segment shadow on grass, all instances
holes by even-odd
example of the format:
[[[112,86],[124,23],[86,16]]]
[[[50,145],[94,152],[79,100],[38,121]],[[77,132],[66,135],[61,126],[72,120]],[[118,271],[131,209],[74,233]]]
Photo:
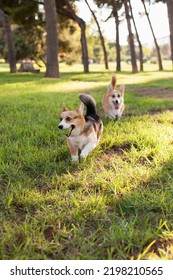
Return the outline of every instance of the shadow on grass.
[[[172,212],[173,214],[173,179],[173,157],[168,162],[145,182],[141,182],[135,190],[132,190],[130,194],[122,194],[118,197],[113,197],[113,194],[106,189],[106,196],[104,206],[99,206],[99,197],[87,204],[79,203],[74,215],[64,220],[64,227],[70,229],[75,228],[75,234],[72,238],[73,242],[68,244],[62,240],[62,248],[66,246],[66,251],[58,252],[57,256],[52,254],[53,258],[69,258],[69,252],[71,252],[70,259],[76,259],[75,252],[77,252],[77,258],[82,259],[146,259],[150,257],[149,253],[156,254],[155,257],[172,259],[173,253],[169,251],[169,247],[172,241],[173,219]],[[50,227],[54,227],[54,235],[59,235],[58,230],[55,224]],[[98,189],[98,185],[92,185],[93,190]],[[95,207],[95,211],[91,210]],[[80,237],[82,235],[82,241]]]
[[[1,85],[9,84],[13,84],[29,82],[37,81],[43,78],[43,74],[24,73],[16,74],[5,73],[1,73],[0,75]]]
[[[33,133],[36,143],[41,153],[35,158],[30,157],[23,162],[18,161],[9,163],[13,156],[6,161],[7,166],[2,178],[2,194],[9,191],[8,203],[1,205],[2,212],[4,211],[3,206],[8,207],[8,220],[11,216],[13,223],[14,217],[12,211],[16,211],[16,220],[23,213],[22,220],[29,216],[29,220],[40,211],[42,217],[38,222],[38,236],[44,235],[48,242],[49,250],[43,250],[47,258],[69,258],[102,259],[128,259],[132,257],[138,258],[155,239],[155,247],[151,246],[148,252],[152,250],[158,254],[162,254],[162,240],[166,239],[172,229],[173,219],[173,181],[173,157],[160,169],[158,170],[146,181],[141,181],[136,190],[131,190],[130,194],[120,194],[116,196],[112,193],[111,188],[103,189],[102,184],[98,187],[95,183],[88,189],[83,190],[82,185],[74,180],[69,185],[67,190],[65,178],[60,189],[62,193],[58,198],[65,201],[64,207],[59,206],[57,197],[53,197],[55,191],[59,192],[59,177],[71,173],[73,177],[78,169],[78,165],[72,165],[65,139],[58,144],[54,139],[50,142],[39,132],[38,136]],[[43,83],[51,85],[69,80],[76,81],[103,81],[107,84],[110,73],[100,72],[93,72],[86,74],[79,72],[62,73],[62,80],[44,79],[42,74],[2,74],[0,84],[33,82],[38,86]],[[166,110],[173,106],[173,101],[153,100],[133,94],[127,92],[126,102],[127,102],[125,114],[122,119],[126,120],[130,117],[145,115],[151,110]],[[105,151],[107,159],[113,152],[115,156],[124,156],[124,151],[128,152],[131,147],[129,141],[122,146],[113,146]],[[170,80],[158,79],[146,83],[141,86],[170,86]],[[31,122],[30,131],[34,131],[34,125],[39,108],[44,105],[42,102],[36,106],[34,123]],[[15,114],[11,116],[10,123],[14,119],[19,108],[27,113],[27,109],[20,104],[16,109]],[[22,202],[18,201],[14,195],[18,192],[24,193]],[[26,234],[18,237],[18,245],[26,241]],[[47,225],[44,229],[45,217],[50,210],[50,218],[55,213],[51,221],[47,218]],[[40,250],[40,242],[35,242],[35,257]],[[51,143],[53,152],[41,149],[43,144],[48,147]],[[32,197],[27,200],[27,189],[33,189]],[[37,196],[41,199],[46,201],[46,206],[36,202]],[[104,93],[104,87],[99,86],[97,90]],[[50,134],[53,134],[53,127],[49,124]],[[100,190],[104,200],[99,201]],[[43,123],[43,116],[38,116],[39,121]],[[105,126],[111,121],[104,119]],[[79,192],[85,194],[80,200]],[[121,72],[122,75],[126,75],[130,72]],[[33,100],[29,100],[29,104],[33,105]],[[60,240],[61,248],[57,249],[58,245]],[[49,193],[52,194],[52,199],[49,198]],[[68,231],[63,233],[63,228]],[[95,193],[95,199],[91,196]],[[11,190],[8,189],[11,183]],[[15,238],[10,242],[14,243]],[[94,90],[96,94],[96,85]],[[57,228],[59,223],[61,227]],[[22,118],[19,116],[18,121]],[[39,90],[35,94],[39,94]],[[51,108],[50,119],[52,113]],[[7,153],[7,157],[11,155]]]
[[[12,199],[9,203],[7,216],[9,221],[11,217],[21,224],[25,222],[26,216],[37,232],[36,236],[31,237],[34,243],[32,255],[28,255],[21,246],[27,240],[27,235],[22,233],[21,228],[17,231],[13,232],[13,240],[8,242],[8,244],[12,243],[19,247],[18,258],[23,258],[23,254],[29,259],[35,259],[40,258],[42,253],[46,259],[123,259],[138,258],[143,259],[148,258],[150,253],[154,253],[161,258],[165,255],[169,256],[168,248],[170,241],[173,222],[173,157],[159,169],[155,171],[147,181],[141,180],[136,189],[127,194],[122,192],[115,196],[111,190],[111,181],[109,188],[94,184],[85,190],[80,182],[73,181],[67,186],[65,181],[61,187],[61,182],[58,176],[65,175],[69,173],[73,176],[79,166],[73,166],[70,162],[70,157],[66,149],[59,147],[59,151],[57,157],[54,153],[54,162],[48,161],[45,165],[41,158],[39,162],[32,163],[31,170],[26,169],[26,173],[31,172],[32,176],[30,178],[31,188],[34,186],[29,198],[27,200],[27,193],[20,198],[18,198],[17,192],[25,193],[25,186],[18,190],[17,188],[11,190]],[[130,143],[127,143],[120,147],[115,145],[110,151],[119,156],[123,156],[123,150],[127,152],[130,150]],[[40,248],[40,243],[37,244],[37,236],[41,239],[43,235],[49,247]],[[40,210],[42,214],[36,229],[36,218]],[[10,250],[9,259],[14,258],[14,251]],[[7,206],[3,203],[1,206],[2,214]],[[56,178],[54,182],[50,182],[50,177],[51,179],[56,172]],[[83,199],[79,198],[79,193],[83,193]],[[61,206],[61,199],[65,201],[65,205]],[[16,176],[11,182],[12,186],[15,182]],[[7,174],[12,171],[10,165]],[[109,156],[109,150],[106,150],[107,156]],[[4,186],[2,192],[9,186]],[[43,238],[42,242],[46,242]],[[29,230],[29,237],[31,233]]]
[[[96,197],[90,200],[91,194],[85,193],[85,201],[79,201],[74,205],[72,201],[68,203],[70,210],[66,209],[67,214],[64,213],[59,219],[60,229],[57,223],[57,219],[53,220],[41,227],[41,231],[49,244],[49,250],[44,249],[44,255],[49,259],[130,259],[147,259],[152,254],[161,259],[166,256],[170,260],[172,256],[169,247],[172,236],[170,232],[173,230],[173,206],[172,202],[173,198],[173,157],[160,169],[155,172],[146,182],[141,181],[136,190],[132,190],[130,194],[122,194],[115,198],[113,194],[110,190],[102,190],[102,194],[104,203],[100,203],[99,196],[98,186],[93,184],[92,191],[97,193]],[[79,191],[77,187],[70,189],[66,196],[73,197]],[[37,206],[32,201],[28,209],[32,209]],[[33,258],[37,256],[37,245],[35,248],[35,255],[33,254]],[[60,245],[57,250],[56,245],[60,240]],[[53,199],[46,203],[55,203]]]
[[[19,73],[15,74],[5,73],[1,73],[0,77],[1,81],[1,85],[17,83],[33,82],[33,81],[39,84],[40,83],[44,83],[44,81],[49,84],[53,83],[69,81],[69,80],[74,81],[92,82],[96,82],[100,81],[109,83],[111,79],[112,71],[90,71],[89,73],[85,73],[81,71],[63,72],[63,70],[60,74],[60,78],[58,79],[45,78],[43,73],[33,74],[35,73]],[[122,71],[118,73],[116,73],[117,77],[118,75],[125,76],[130,75],[131,77],[135,77],[135,74],[133,74],[129,71]],[[138,73],[136,77],[137,77],[138,79],[139,75],[150,76],[151,73],[157,73],[158,71],[156,70],[154,71],[147,71],[142,73],[142,74]],[[163,79],[163,80],[159,78],[155,80],[163,87],[163,85],[167,86],[167,84],[168,80]],[[152,81],[148,83],[150,87],[153,83],[153,87],[155,85],[154,80],[152,83]],[[173,71],[165,70],[162,72],[166,73],[170,73]],[[147,85],[147,83],[142,83],[141,86]]]
[[[152,251],[158,255],[161,258],[169,252],[163,251],[163,247],[165,247],[165,241],[167,240],[169,245],[169,238],[173,239],[173,235],[169,232],[173,231],[173,202],[173,157],[171,157],[169,161],[166,163],[145,182],[140,184],[137,189],[132,192],[131,194],[125,195],[121,199],[117,201],[117,208],[120,216],[122,216],[125,221],[132,220],[136,221],[133,225],[134,237],[136,236],[136,241],[135,238],[131,244],[131,256],[137,258],[141,254],[141,258],[145,258],[148,253]],[[148,247],[154,240],[154,246]],[[148,249],[144,255],[143,253],[147,247]],[[134,233],[138,232],[138,236]],[[127,231],[127,235],[129,234]]]

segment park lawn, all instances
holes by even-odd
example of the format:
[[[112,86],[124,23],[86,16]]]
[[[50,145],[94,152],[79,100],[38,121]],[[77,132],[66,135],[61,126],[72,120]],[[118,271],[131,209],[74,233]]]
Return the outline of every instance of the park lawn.
[[[61,73],[61,78],[57,80],[44,78],[43,74],[18,74],[0,73],[0,139],[1,143],[0,148],[0,259],[134,259],[173,259],[173,77],[172,72],[168,70],[160,72],[149,70],[143,73],[132,75],[129,70],[117,74],[118,84],[126,83],[125,102],[126,106],[125,113],[119,123],[105,119],[101,107],[101,99],[109,83],[112,71],[94,70],[94,65],[89,75],[73,68],[73,72],[65,70]],[[66,142],[66,132],[58,130],[59,116],[63,102],[72,110],[79,105],[78,93],[82,92],[90,94],[96,99],[98,109],[104,124],[104,130],[99,146],[83,161],[78,164],[72,164]],[[155,89],[167,89],[172,90],[172,98],[165,96],[159,97],[153,93]],[[141,95],[134,87],[147,88],[148,95]]]

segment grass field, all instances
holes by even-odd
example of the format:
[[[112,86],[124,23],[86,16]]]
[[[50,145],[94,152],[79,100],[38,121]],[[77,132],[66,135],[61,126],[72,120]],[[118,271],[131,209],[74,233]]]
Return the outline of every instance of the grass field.
[[[112,71],[100,70],[101,66],[92,65],[90,74],[84,74],[81,67],[61,68],[61,78],[57,80],[44,78],[43,74],[9,74],[6,66],[1,66],[0,81],[0,114],[1,118],[0,127],[0,218],[0,259],[135,259],[173,259],[173,73],[165,67],[166,71],[158,72],[149,65],[144,72],[134,75],[130,74],[130,69],[127,65],[121,73],[117,74],[118,84],[124,83],[126,87],[125,100],[126,107],[124,117],[118,122],[110,121],[103,117],[101,106],[101,99],[110,81]],[[63,103],[72,110],[79,105],[78,93],[82,92],[90,94],[96,99],[98,109],[104,124],[104,130],[100,144],[86,159],[78,164],[72,164],[67,146],[65,133],[56,129],[59,122],[59,115]]]

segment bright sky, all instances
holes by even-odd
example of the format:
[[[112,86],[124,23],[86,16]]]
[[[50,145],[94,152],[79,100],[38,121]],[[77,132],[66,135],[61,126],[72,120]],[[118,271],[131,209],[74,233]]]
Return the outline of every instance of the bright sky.
[[[157,39],[164,37],[167,37],[167,43],[169,39],[168,37],[169,35],[169,28],[166,4],[158,3],[158,4],[147,6],[149,14],[153,27],[155,34]],[[153,39],[146,16],[140,17],[139,12],[144,12],[143,6],[140,0],[131,0],[133,11],[137,25],[137,27],[142,44],[146,44],[151,45],[153,41]],[[109,19],[107,23],[101,22],[106,19],[110,15],[110,10],[102,7],[102,10],[98,10],[96,6],[94,5],[93,0],[88,0],[90,5],[95,11],[100,23],[102,29],[104,33],[109,40],[114,41],[115,39],[115,19]],[[89,10],[84,1],[85,0],[80,0],[78,4],[80,18],[81,16],[87,24],[91,18],[91,14]],[[127,45],[127,36],[128,34],[127,29],[127,25],[126,20],[120,24],[120,45]],[[121,9],[120,13],[124,11]],[[163,42],[163,38],[161,41]]]

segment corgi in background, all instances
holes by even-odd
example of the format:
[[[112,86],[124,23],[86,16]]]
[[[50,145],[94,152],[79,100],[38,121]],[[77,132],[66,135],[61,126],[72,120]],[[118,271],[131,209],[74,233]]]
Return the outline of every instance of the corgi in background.
[[[96,103],[93,97],[89,95],[85,94],[79,94],[79,98],[82,102],[78,108],[74,111],[70,111],[65,107],[63,107],[60,118],[60,122],[58,126],[59,129],[71,129],[67,136],[67,142],[71,157],[73,161],[78,161],[80,152],[80,158],[86,158],[91,150],[93,150],[97,145],[100,139],[103,129],[103,124],[96,112]],[[86,107],[86,113],[84,116],[84,107],[84,103]]]
[[[111,83],[108,87],[108,89],[104,96],[103,95],[102,104],[103,110],[106,117],[113,120],[117,120],[121,117],[123,112],[124,112],[124,96],[125,86],[123,85],[121,85],[119,89],[116,89],[116,77],[113,73]]]

